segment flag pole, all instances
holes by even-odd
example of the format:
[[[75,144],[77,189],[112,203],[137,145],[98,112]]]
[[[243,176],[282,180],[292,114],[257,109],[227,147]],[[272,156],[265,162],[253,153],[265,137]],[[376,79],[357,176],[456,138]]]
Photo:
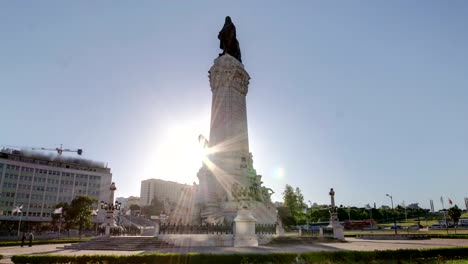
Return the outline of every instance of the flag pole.
[[[22,211],[21,210],[17,213],[20,213],[20,215],[18,227],[18,234],[17,234],[19,238],[20,236],[20,231],[22,216]]]
[[[59,217],[59,226],[58,239],[60,239],[61,228],[62,218],[62,211],[64,210],[62,210]]]
[[[448,225],[447,218],[445,210],[443,197],[441,195],[441,199],[440,199],[442,204],[444,215],[446,228],[447,236],[448,234]]]

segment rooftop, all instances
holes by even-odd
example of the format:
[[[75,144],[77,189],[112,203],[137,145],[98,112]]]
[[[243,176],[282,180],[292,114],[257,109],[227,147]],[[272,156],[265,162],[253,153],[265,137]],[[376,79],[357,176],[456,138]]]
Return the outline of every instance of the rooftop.
[[[16,160],[11,157],[19,157],[18,161],[33,163],[37,163],[41,164],[40,161],[61,163],[64,164],[80,165],[89,167],[106,169],[108,165],[103,162],[97,161],[74,157],[67,156],[59,154],[47,154],[39,151],[27,150],[24,149],[20,150],[9,148],[4,148],[0,150],[0,159],[7,159]],[[38,160],[40,162],[34,162]]]

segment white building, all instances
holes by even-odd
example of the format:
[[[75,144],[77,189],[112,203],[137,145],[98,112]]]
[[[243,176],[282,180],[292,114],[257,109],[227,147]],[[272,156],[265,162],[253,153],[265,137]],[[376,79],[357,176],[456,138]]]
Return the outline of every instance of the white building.
[[[21,213],[14,213],[13,209],[17,206],[22,206],[22,221],[51,221],[51,215],[57,203],[64,202],[71,202],[73,198],[79,195],[87,195],[94,198],[98,201],[93,207],[97,209],[100,201],[109,202],[110,192],[109,187],[112,181],[111,169],[102,163],[88,160],[60,156],[48,156],[35,152],[26,152],[4,148],[0,153],[0,220],[9,220],[18,221]]]
[[[129,209],[131,205],[136,204],[136,205],[140,205],[140,199],[139,197],[131,196],[127,198],[123,197],[120,197],[116,198],[117,201],[121,203],[121,207],[124,209]]]
[[[163,202],[168,201],[172,203],[177,203],[183,192],[188,188],[190,189],[194,186],[179,183],[171,181],[166,181],[159,179],[150,179],[141,181],[140,200],[140,206],[145,206],[150,205],[155,196],[159,201]]]

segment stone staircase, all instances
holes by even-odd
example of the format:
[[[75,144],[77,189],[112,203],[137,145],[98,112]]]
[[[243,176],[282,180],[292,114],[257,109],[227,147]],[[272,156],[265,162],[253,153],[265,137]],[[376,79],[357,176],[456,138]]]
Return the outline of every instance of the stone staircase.
[[[159,248],[164,248],[175,247],[175,246],[164,241],[160,240],[156,237],[144,236],[123,236],[121,237],[99,237],[89,241],[73,244],[66,246],[65,245],[65,249],[84,250],[107,250],[130,251],[142,251],[153,250]]]

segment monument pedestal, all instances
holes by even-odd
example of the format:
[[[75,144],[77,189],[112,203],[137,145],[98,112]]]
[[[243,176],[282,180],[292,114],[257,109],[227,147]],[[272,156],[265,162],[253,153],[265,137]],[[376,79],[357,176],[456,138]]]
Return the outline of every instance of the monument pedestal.
[[[238,210],[238,214],[234,220],[235,224],[234,229],[235,229],[234,238],[234,247],[258,247],[258,239],[255,233],[255,229],[256,219],[252,215],[250,210],[242,208]]]
[[[284,228],[283,228],[281,223],[276,223],[276,235],[282,237],[280,236],[284,236],[285,234]]]
[[[114,211],[112,210],[108,210],[107,213],[105,223],[106,224],[105,229],[105,236],[110,236],[111,234],[111,227],[112,227],[116,226],[114,218]]]
[[[341,240],[344,240],[344,229],[339,220],[336,212],[332,213],[331,214],[330,223],[329,227],[333,228],[333,238]]]
[[[344,234],[343,227],[340,223],[338,217],[337,208],[335,205],[335,201],[334,197],[335,193],[333,189],[334,188],[331,188],[329,194],[331,197],[330,217],[330,223],[328,227],[334,228],[333,229],[333,236],[335,239],[344,240]]]

